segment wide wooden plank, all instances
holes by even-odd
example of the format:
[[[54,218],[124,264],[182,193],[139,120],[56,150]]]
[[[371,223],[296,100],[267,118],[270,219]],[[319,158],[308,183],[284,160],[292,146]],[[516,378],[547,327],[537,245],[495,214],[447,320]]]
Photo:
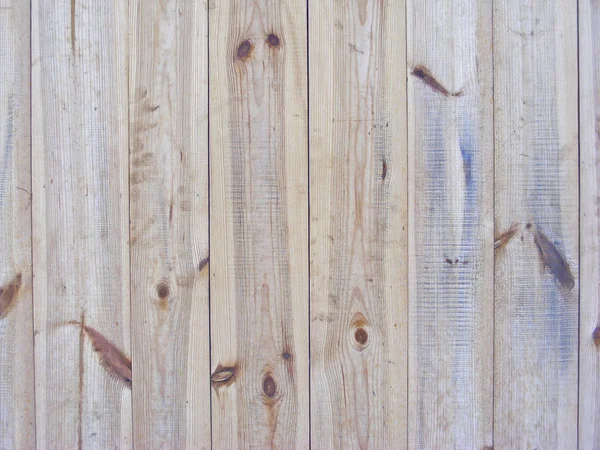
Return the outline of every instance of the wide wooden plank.
[[[592,0],[579,0],[579,72],[580,150],[580,233],[581,237],[580,250],[580,329],[579,360],[579,449],[584,450],[600,449],[600,247],[600,210],[598,200],[600,196],[600,2]]]
[[[486,448],[492,445],[493,309],[493,142],[492,0],[429,1],[409,0],[407,4],[409,163],[409,277],[410,281],[409,414],[409,448],[442,449],[465,448]]]
[[[0,263],[0,448],[35,448],[35,436],[34,376],[32,294],[31,235],[30,106],[30,3],[18,0],[1,0],[0,5],[0,235],[0,251],[3,257]]]
[[[313,448],[405,448],[407,443],[407,303],[408,298],[407,267],[407,170],[405,2],[368,0],[360,1],[315,0],[309,2],[310,82],[310,184],[311,366],[311,439]]]
[[[494,50],[495,164],[495,224],[497,237],[512,235],[495,253],[495,321],[494,448],[555,449],[575,448],[577,441],[578,393],[578,212],[577,3],[558,0],[495,0],[494,5]]]
[[[166,448],[210,448],[210,393],[208,283],[209,258],[208,235],[208,73],[207,12],[205,2],[181,0],[130,0],[130,62],[129,69],[130,131],[131,272],[134,429],[135,446],[143,449]]]
[[[309,437],[308,355],[307,114],[306,2],[302,0],[233,0],[211,2],[209,15],[210,35],[211,251],[211,273],[212,419],[214,448],[307,448]]]
[[[37,448],[131,448],[131,365],[129,359],[129,288],[127,135],[127,0],[100,2],[93,0],[34,0],[32,4],[33,74],[32,108],[34,257],[35,351]]]

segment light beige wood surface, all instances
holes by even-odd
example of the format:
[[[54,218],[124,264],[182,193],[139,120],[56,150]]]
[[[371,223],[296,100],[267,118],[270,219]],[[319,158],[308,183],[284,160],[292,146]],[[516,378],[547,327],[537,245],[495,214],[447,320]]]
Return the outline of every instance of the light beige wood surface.
[[[308,326],[307,107],[306,2],[299,0],[235,0],[211,3],[209,11],[210,39],[211,253],[211,322],[212,424],[214,448],[309,448]]]
[[[136,447],[145,449],[164,448],[210,448],[210,390],[208,291],[209,278],[208,205],[208,74],[207,9],[203,2],[179,0],[130,0],[129,120],[131,229],[131,270],[134,434]]]
[[[404,1],[309,1],[310,85],[310,206],[311,436],[313,448],[405,448],[407,443],[407,248],[407,162]]]
[[[493,329],[493,138],[492,1],[425,2],[409,0],[407,4],[409,163],[409,283],[410,287],[409,358],[409,448],[485,448],[492,445]]]
[[[0,448],[35,448],[35,426],[33,332],[31,237],[30,81],[30,3],[16,0],[2,0],[0,6],[0,251],[3,256],[0,265]]]
[[[577,2],[528,0],[524,1],[494,0],[495,225],[497,237],[514,226],[517,230],[512,240],[495,252],[495,327],[494,448],[563,449],[576,447],[578,411],[578,295],[579,291],[578,256],[578,151]]]
[[[600,214],[598,203],[600,184],[600,5],[597,0],[226,0],[0,0],[0,248],[4,257],[0,266],[0,449],[138,448],[143,449],[329,448],[454,449],[600,449]]]
[[[34,0],[32,4],[33,83],[32,88],[33,251],[34,271],[36,408],[37,448],[127,448],[132,446],[131,392],[127,380],[130,331],[128,234],[127,93],[127,13],[125,1],[99,2],[90,0],[66,1]]]
[[[599,246],[600,234],[600,211],[598,201],[600,192],[600,2],[592,0],[580,0],[579,5],[579,72],[580,152],[580,273],[581,279],[580,283],[579,366],[579,449],[584,450],[600,449],[600,444],[600,250]]]

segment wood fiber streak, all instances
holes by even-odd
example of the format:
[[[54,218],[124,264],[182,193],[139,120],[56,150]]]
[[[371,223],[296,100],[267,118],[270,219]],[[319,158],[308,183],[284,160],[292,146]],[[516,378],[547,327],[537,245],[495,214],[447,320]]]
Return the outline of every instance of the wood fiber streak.
[[[35,448],[34,366],[32,303],[31,218],[30,121],[30,3],[21,1],[5,0],[0,3],[0,97],[0,251],[3,257],[0,266],[0,448]]]
[[[306,2],[297,0],[236,0],[229,2],[217,2],[210,8],[211,128],[211,236],[212,246],[211,301],[213,444],[216,448],[308,448],[308,320],[307,191]]]
[[[593,0],[579,0],[579,84],[580,140],[580,243],[580,281],[579,372],[579,449],[590,450],[600,448],[600,367],[600,250],[599,246],[600,234],[600,46],[600,2]]]
[[[577,442],[578,316],[579,271],[578,266],[578,207],[577,2],[529,0],[521,2],[498,0],[494,2],[494,40],[495,174],[495,225],[498,235],[517,221],[523,226],[510,242],[495,254],[495,281],[494,448],[573,448]]]
[[[209,255],[208,234],[208,83],[207,10],[204,2],[180,0],[130,0],[130,62],[129,66],[130,144],[131,259],[133,395],[135,446],[139,448],[210,448],[210,388],[208,290]]]
[[[32,108],[34,261],[35,345],[37,448],[131,448],[131,395],[129,389],[113,377],[100,362],[89,340],[82,339],[82,328],[68,324],[77,321],[93,328],[129,355],[129,283],[127,171],[127,40],[126,1],[98,2],[87,0],[34,0],[32,4],[33,62]]]
[[[404,1],[310,1],[310,136],[311,378],[311,440],[313,448],[405,448],[407,441],[406,403],[407,345],[407,262],[406,119]]]
[[[427,2],[408,0],[407,5],[408,84],[409,162],[409,281],[410,285],[409,380],[409,449],[483,448],[492,445],[493,305],[493,272],[494,242],[493,219],[493,142],[492,1],[462,0],[455,2]]]

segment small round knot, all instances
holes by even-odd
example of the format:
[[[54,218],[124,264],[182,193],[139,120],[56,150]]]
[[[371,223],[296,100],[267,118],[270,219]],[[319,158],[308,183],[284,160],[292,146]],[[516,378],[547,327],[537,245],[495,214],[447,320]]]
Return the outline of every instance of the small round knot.
[[[276,393],[277,389],[276,383],[274,379],[270,373],[264,377],[263,382],[263,391],[266,396],[270,398],[274,397]]]
[[[167,281],[160,281],[156,287],[157,294],[159,298],[163,299],[167,298],[170,294],[170,288]]]
[[[355,332],[355,339],[358,344],[362,346],[365,346],[368,340],[368,335],[367,331],[363,328],[358,328]]]
[[[267,37],[267,44],[272,48],[279,48],[280,46],[280,40],[278,36],[272,33],[270,33]]]
[[[253,48],[252,44],[249,40],[245,40],[239,46],[237,51],[237,55],[239,59],[244,60],[248,58]]]

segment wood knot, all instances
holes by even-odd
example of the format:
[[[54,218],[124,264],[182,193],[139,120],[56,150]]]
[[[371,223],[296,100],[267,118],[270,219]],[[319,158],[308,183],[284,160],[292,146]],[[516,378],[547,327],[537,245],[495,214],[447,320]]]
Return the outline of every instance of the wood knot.
[[[237,55],[240,60],[245,61],[250,55],[253,49],[253,45],[252,44],[249,40],[244,40],[240,45],[237,50]]]
[[[224,367],[219,364],[211,376],[211,383],[215,388],[232,384],[235,380],[237,373],[237,367],[235,366]]]
[[[369,337],[369,333],[370,327],[368,322],[365,316],[361,313],[357,312],[353,317],[350,324],[350,329],[352,333],[353,338],[351,341],[352,347],[359,351],[362,351],[369,346],[370,342]]]
[[[365,346],[368,340],[368,332],[363,328],[358,328],[355,332],[354,336],[357,343],[362,346]]]
[[[267,373],[263,379],[262,385],[264,394],[269,398],[273,398],[275,395],[277,391],[277,386],[275,381],[271,373]]]
[[[270,33],[267,37],[267,43],[271,48],[278,49],[280,46],[280,40],[278,36],[272,33]]]
[[[600,347],[600,325],[598,325],[595,329],[592,335],[594,343],[596,346]]]
[[[156,287],[157,294],[160,299],[164,299],[170,296],[170,289],[169,285],[167,281],[163,280],[163,281],[159,282]]]
[[[289,360],[293,357],[292,356],[290,353],[286,352],[285,351],[282,355],[282,356],[285,360]]]

